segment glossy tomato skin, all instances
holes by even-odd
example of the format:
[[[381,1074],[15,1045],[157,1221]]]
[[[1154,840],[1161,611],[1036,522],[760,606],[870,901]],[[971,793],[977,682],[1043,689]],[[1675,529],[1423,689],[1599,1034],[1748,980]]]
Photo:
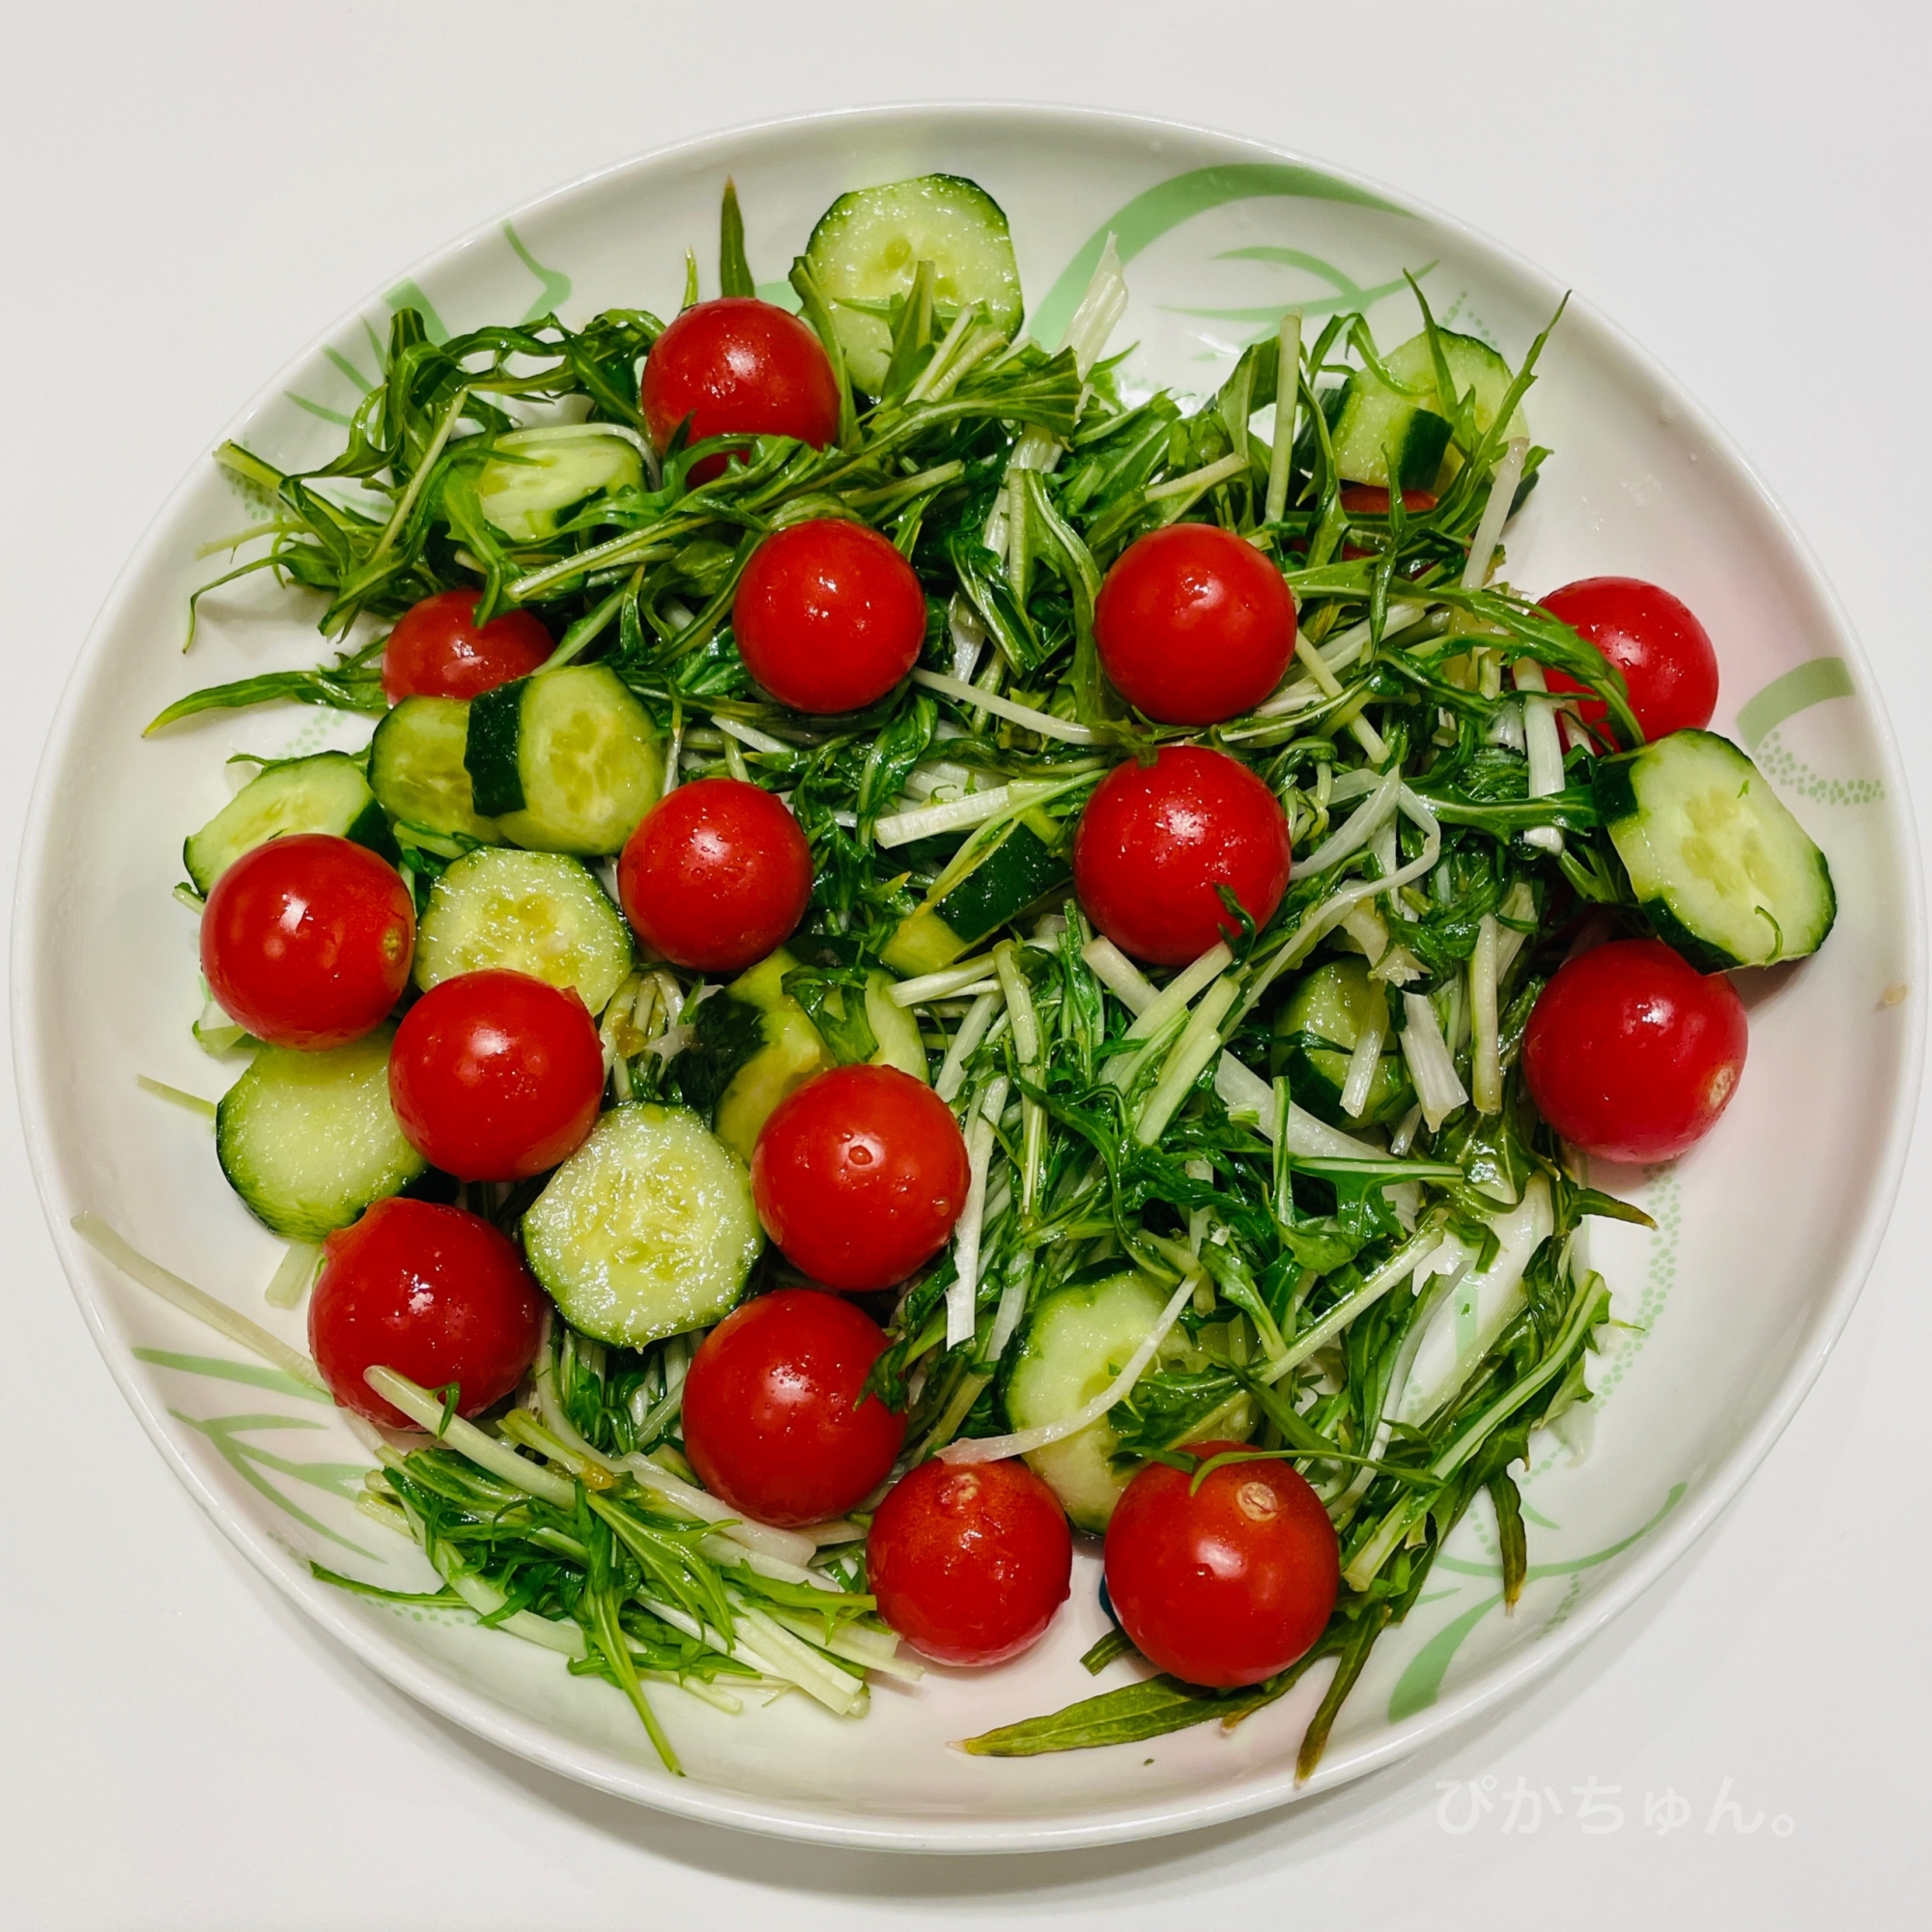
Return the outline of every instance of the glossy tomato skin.
[[[1094,606],[1095,643],[1106,674],[1128,702],[1153,721],[1202,726],[1235,718],[1264,700],[1278,686],[1296,645],[1294,603],[1280,570],[1256,548],[1217,526],[1179,523],[1145,534],[1130,545],[1108,572]]]
[[[1656,739],[1679,728],[1705,728],[1714,715],[1719,694],[1719,663],[1710,637],[1695,615],[1671,592],[1638,579],[1606,576],[1578,581],[1545,595],[1541,606],[1583,636],[1624,675],[1633,711],[1648,739]],[[1588,698],[1578,705],[1579,714],[1594,729],[1603,726],[1608,711],[1602,699]],[[1583,688],[1552,668],[1546,672],[1549,690],[1575,692]]]
[[[1183,965],[1238,928],[1214,888],[1225,884],[1260,927],[1274,916],[1289,883],[1292,860],[1288,823],[1277,800],[1258,777],[1227,754],[1207,747],[1165,746],[1150,767],[1131,762],[1119,766],[1098,784],[1082,816],[1073,844],[1073,874],[1080,904],[1096,926],[1122,951],[1146,962]]]
[[[469,699],[537,670],[555,649],[551,635],[535,613],[522,610],[505,611],[479,629],[473,621],[480,592],[461,587],[424,598],[401,617],[384,646],[384,694],[391,705],[412,695]]]
[[[1391,493],[1386,487],[1368,485],[1344,485],[1340,492],[1340,503],[1344,511],[1352,516],[1387,516],[1390,510]],[[1408,514],[1425,514],[1437,506],[1437,498],[1432,492],[1411,489],[1402,491],[1403,507]]]
[[[1566,961],[1543,992],[1529,1017],[1522,1061],[1531,1096],[1546,1122],[1567,1142],[1602,1158],[1627,1163],[1670,1160],[1688,1150],[1715,1125],[1736,1091],[1747,1059],[1748,1026],[1744,1005],[1725,977],[1701,975],[1673,950],[1653,938],[1613,941]]]
[[[763,958],[791,934],[804,915],[813,884],[810,843],[781,801],[755,784],[725,777],[682,783],[648,813],[628,840],[618,866],[619,897],[634,930],[656,953],[686,970],[737,974]]]
[[[1326,1513],[1308,1482],[1283,1462],[1250,1462],[1216,1468],[1190,1496],[1191,1476],[1160,1463],[1145,1463],[1123,1493],[1107,1529],[1103,1564],[1108,1596],[1124,1632],[1151,1662],[1184,1681],[1209,1688],[1236,1688],[1259,1683],[1284,1669],[1306,1652],[1325,1628],[1339,1589],[1339,1544]],[[1241,1445],[1216,1442],[1187,1445],[1202,1460]]]
[[[831,363],[810,327],[786,311],[753,298],[727,297],[694,305],[674,319],[648,352],[641,377],[640,406],[653,443],[665,450],[680,424],[689,419],[688,443],[731,434],[786,436],[821,448],[838,433],[839,397]],[[716,455],[693,468],[692,482],[700,484],[723,472],[724,458]]]
[[[874,1516],[866,1547],[869,1584],[885,1622],[919,1652],[941,1664],[977,1667],[1005,1662],[1032,1646],[1043,1634],[1070,1591],[1071,1534],[1053,1492],[1021,1461],[954,1465],[933,1459],[913,1469],[889,1492]]]
[[[908,1277],[945,1244],[965,1203],[969,1178],[966,1146],[950,1107],[918,1079],[890,1066],[854,1064],[819,1074],[789,1094],[770,1116],[754,1147],[750,1175],[757,1211],[769,1236],[802,1272],[837,1291],[865,1292],[888,1288]]]
[[[411,894],[396,870],[365,847],[330,834],[298,834],[275,838],[233,862],[215,882],[203,912],[200,933],[201,968],[215,998],[232,1018],[259,1039],[282,1046],[316,1051],[344,1044],[370,1032],[388,1014],[408,980],[416,925]]]
[[[607,1076],[597,1030],[578,994],[518,972],[490,968],[440,981],[411,1008],[398,1029],[387,1066],[391,1104],[405,1136],[435,1167],[465,1180],[518,1180],[555,1167],[581,1145],[595,1123]]]
[[[750,674],[780,702],[804,713],[834,714],[861,709],[885,696],[915,667],[923,639],[926,613],[923,592],[914,570],[885,537],[864,526],[839,519],[818,519],[786,526],[763,539],[748,563],[734,596],[732,622],[736,640]]]
[[[816,1290],[785,1289],[761,1296],[727,1315],[701,1343],[684,1383],[682,1421],[686,1453],[707,1489],[749,1519],[787,1528],[821,1521],[853,1509],[885,1480],[903,1441],[905,1418],[865,1392],[866,1379],[887,1341],[877,1324],[852,1303]]]
[[[458,1413],[470,1417],[509,1395],[528,1368],[538,1346],[543,1299],[513,1242],[481,1217],[452,1207],[398,1198],[377,1203],[352,1227],[329,1236],[309,1312],[310,1350],[336,1402],[374,1422],[407,1428],[414,1425],[367,1384],[365,1370],[385,1365],[432,1391],[459,1383]]]

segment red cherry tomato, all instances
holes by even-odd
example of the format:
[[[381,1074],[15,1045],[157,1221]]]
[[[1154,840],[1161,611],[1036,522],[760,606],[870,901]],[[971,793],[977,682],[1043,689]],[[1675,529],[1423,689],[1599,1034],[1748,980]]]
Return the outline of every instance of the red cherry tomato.
[[[1382,486],[1346,485],[1340,491],[1341,508],[1350,516],[1385,516],[1389,514],[1391,497],[1389,490]],[[1409,513],[1421,514],[1435,509],[1438,499],[1432,492],[1409,489],[1402,492],[1403,507]]]
[[[215,883],[204,909],[200,933],[201,968],[216,1000],[235,1021],[260,1039],[284,1047],[316,1050],[341,1045],[370,1032],[387,1015],[408,981],[416,924],[411,894],[396,870],[364,846],[326,833],[277,837],[232,863]]]
[[[387,1065],[391,1105],[406,1138],[436,1167],[468,1181],[524,1179],[556,1166],[580,1146],[597,1121],[606,1074],[598,1033],[579,995],[515,971],[492,969],[456,976],[438,984],[412,1008],[399,1026]]]
[[[884,1620],[916,1649],[938,1663],[980,1667],[1006,1662],[1036,1643],[1070,1592],[1071,1537],[1062,1507],[1042,1480],[1018,1460],[956,1466],[934,1459],[913,1469],[891,1490],[875,1514],[866,1548],[869,1583]]]
[[[432,1391],[459,1384],[458,1413],[470,1417],[510,1394],[528,1368],[538,1346],[543,1300],[514,1243],[481,1217],[454,1208],[392,1198],[374,1205],[354,1226],[329,1236],[308,1316],[311,1352],[337,1403],[376,1423],[404,1427],[415,1426],[368,1385],[364,1373],[370,1366],[386,1366]]]
[[[1252,546],[1219,526],[1182,523],[1150,532],[1130,545],[1109,571],[1095,602],[1095,643],[1106,673],[1127,701],[1152,720],[1198,726],[1223,722],[1253,708],[1276,688],[1295,648],[1295,605],[1279,569]]]
[[[812,888],[811,855],[807,839],[783,803],[754,783],[720,777],[682,784],[653,808],[627,841],[618,866],[619,893],[627,917],[641,939],[665,959],[689,970],[736,974],[764,957],[791,934],[804,915]]]
[[[1719,664],[1709,634],[1689,608],[1667,590],[1636,579],[1608,576],[1578,581],[1545,595],[1541,606],[1583,636],[1624,675],[1633,710],[1647,738],[1654,739],[1678,729],[1707,727],[1715,712],[1719,692]],[[1590,698],[1578,705],[1580,717],[1593,727],[1602,726],[1608,709],[1601,699]],[[1577,692],[1584,688],[1553,668],[1546,672],[1550,691]]]
[[[727,297],[695,305],[673,320],[650,350],[641,376],[640,404],[652,440],[663,451],[681,423],[690,420],[689,443],[730,434],[787,436],[820,448],[837,437],[839,415],[838,390],[829,359],[810,326],[783,310],[753,298]],[[694,466],[691,481],[700,484],[723,472],[724,459],[718,455]]]
[[[1162,748],[1151,767],[1123,763],[1099,783],[1085,810],[1072,846],[1074,881],[1081,905],[1105,936],[1131,955],[1152,963],[1176,966],[1189,962],[1238,928],[1215,889],[1224,884],[1260,927],[1272,918],[1288,887],[1292,859],[1288,823],[1279,804],[1260,779],[1230,755],[1208,748],[1182,745]]]
[[[459,587],[417,602],[397,623],[384,646],[384,694],[391,705],[412,695],[468,699],[538,669],[554,651],[554,640],[538,617],[526,610],[506,611],[478,629],[473,620],[480,592]]]
[[[826,518],[790,526],[764,539],[753,554],[735,591],[732,618],[734,636],[751,675],[781,703],[804,713],[828,714],[859,710],[884,696],[916,664],[924,635],[926,603],[917,574],[888,540],[866,526]]]
[[[1190,1683],[1212,1688],[1247,1687],[1274,1675],[1301,1657],[1322,1633],[1339,1589],[1339,1545],[1327,1514],[1305,1479],[1282,1462],[1252,1462],[1222,1465],[1190,1495],[1192,1477],[1159,1462],[1144,1464],[1122,1495],[1108,1525],[1104,1550],[1105,1585],[1116,1615],[1137,1649],[1160,1669]],[[1188,1445],[1202,1459],[1243,1445],[1214,1442]]]
[[[801,1271],[836,1290],[854,1293],[884,1289],[908,1277],[945,1244],[965,1203],[969,1178],[965,1143],[949,1106],[918,1079],[888,1065],[853,1065],[820,1073],[783,1099],[765,1123],[753,1151],[751,1175],[756,1209],[770,1237]]]
[[[1709,1131],[1729,1103],[1743,1071],[1747,1050],[1747,1020],[1742,1002],[1723,975],[1702,976],[1672,949],[1651,938],[1608,943],[1565,962],[1536,1002],[1524,1037],[1523,1065],[1530,1094],[1545,1121],[1571,1144],[1605,1159],[1627,1162],[1661,1162],[1681,1154]]]
[[[815,1290],[789,1289],[763,1295],[729,1314],[701,1343],[683,1386],[682,1423],[685,1451],[708,1490],[750,1519],[787,1528],[838,1517],[861,1502],[887,1478],[903,1438],[906,1420],[865,1390],[866,1379],[887,1340],[876,1324],[853,1304]]]

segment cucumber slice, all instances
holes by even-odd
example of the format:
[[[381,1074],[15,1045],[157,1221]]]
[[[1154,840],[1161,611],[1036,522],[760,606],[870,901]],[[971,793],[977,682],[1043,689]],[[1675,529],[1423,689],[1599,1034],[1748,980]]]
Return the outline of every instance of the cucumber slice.
[[[1020,1337],[1004,1391],[1008,1415],[1016,1429],[1032,1428],[1069,1417],[1109,1384],[1158,1320],[1168,1296],[1148,1276],[1129,1270],[1085,1285],[1068,1285],[1044,1297],[1034,1309]],[[1132,1473],[1116,1470],[1110,1462],[1120,1440],[1106,1416],[1069,1436],[1028,1454],[1025,1460],[1053,1491],[1076,1528],[1101,1533]],[[1160,1359],[1179,1359],[1186,1350],[1185,1338],[1177,1331],[1163,1347]]]
[[[514,543],[538,542],[554,534],[560,525],[591,499],[642,484],[644,465],[622,428],[608,423],[551,426],[510,433],[497,439],[494,458],[485,464],[477,482],[478,501],[486,519]]]
[[[1348,481],[1406,489],[1426,489],[1454,475],[1463,459],[1450,444],[1451,432],[1434,355],[1426,331],[1398,346],[1385,359],[1386,368],[1404,389],[1393,389],[1368,371],[1357,371],[1343,388],[1330,430],[1340,474]],[[1437,339],[1459,399],[1471,394],[1475,434],[1487,436],[1516,377],[1501,355],[1474,337],[1438,328]],[[1528,436],[1527,424],[1520,408],[1507,427],[1509,436]],[[1391,484],[1391,458],[1398,479]]]
[[[691,1105],[711,1116],[719,1138],[748,1164],[765,1121],[783,1098],[809,1078],[834,1065],[830,1050],[801,1004],[782,990],[782,979],[798,962],[781,948],[696,1009],[692,1044],[677,1059],[681,1092]]]
[[[378,724],[369,749],[369,782],[380,805],[392,819],[432,834],[462,837],[489,844],[505,842],[497,822],[475,811],[470,776],[465,764],[469,708],[464,700],[423,696],[404,697]]]
[[[1594,776],[1595,800],[1644,912],[1660,937],[1704,972],[1765,964],[1809,954],[1821,945],[1835,922],[1836,898],[1828,861],[1743,751],[1716,733],[1685,728],[1629,753],[1597,761]]]
[[[1343,1129],[1396,1122],[1414,1101],[1413,1089],[1400,1048],[1382,1053],[1371,1082],[1366,1111],[1359,1119],[1345,1115],[1341,1102],[1350,1059],[1366,1015],[1371,993],[1366,961],[1347,958],[1329,961],[1302,977],[1275,1020],[1270,1071],[1287,1075],[1294,1101],[1321,1120]]]
[[[287,1239],[319,1242],[329,1233],[352,1224],[372,1203],[393,1195],[423,1172],[428,1164],[404,1137],[390,1107],[387,1071],[392,1030],[385,1028],[342,1047],[308,1053],[265,1045],[217,1106],[216,1151],[223,1173],[253,1214],[273,1232]]]
[[[445,979],[487,968],[505,968],[528,974],[557,987],[574,987],[593,1015],[600,1012],[634,967],[634,951],[624,919],[591,873],[579,861],[560,855],[484,847],[455,862],[436,880],[418,928],[412,971],[416,986],[426,991]]]
[[[1071,876],[1065,857],[1024,820],[1015,820],[1004,837],[975,861],[973,868],[931,906],[923,907],[902,921],[880,954],[884,964],[903,977],[916,977],[945,968],[974,945],[1029,910]]]
[[[1358,371],[1338,390],[1329,391],[1322,407],[1329,412],[1331,441],[1338,474],[1346,481],[1407,490],[1428,488],[1435,480],[1449,443],[1451,425],[1416,400],[1396,393],[1366,371]]]
[[[472,781],[474,810],[498,819],[503,837],[528,849],[595,856],[615,854],[660,795],[664,774],[664,753],[651,716],[608,666],[567,667],[504,685],[471,701],[464,762]]]
[[[636,1102],[606,1113],[586,1142],[557,1170],[523,1220],[524,1246],[533,1272],[574,1329],[611,1345],[634,1348],[716,1321],[736,1303],[764,1242],[744,1164],[688,1110]]]
[[[346,753],[333,751],[265,769],[184,844],[184,863],[194,887],[205,895],[236,858],[283,834],[320,832],[350,838],[393,862],[399,856],[387,823],[357,760]]]
[[[1011,337],[1025,313],[1017,265],[1006,213],[985,190],[970,180],[949,175],[929,175],[844,194],[821,216],[807,244],[806,261],[820,289],[832,301],[849,373],[860,387],[876,396],[884,383],[891,353],[891,327],[884,315],[848,303],[882,304],[908,292],[920,261],[933,264],[935,301],[954,309],[979,301],[993,323]]]

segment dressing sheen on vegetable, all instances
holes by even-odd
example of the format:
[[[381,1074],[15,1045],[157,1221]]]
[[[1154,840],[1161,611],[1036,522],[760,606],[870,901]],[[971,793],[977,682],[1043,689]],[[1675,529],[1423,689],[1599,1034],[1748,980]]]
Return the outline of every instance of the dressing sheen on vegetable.
[[[745,1719],[788,1687],[830,1722],[863,1718],[877,1679],[918,1697],[921,1659],[989,1670],[1050,1635],[1069,1595],[1099,1638],[1089,1672],[1133,1650],[1152,1674],[1093,1691],[1043,1649],[1063,1706],[960,1741],[977,1757],[1098,1747],[1249,1714],[1321,1670],[1297,1766],[1307,1776],[1380,1635],[1424,1599],[1443,1543],[1482,1496],[1509,1604],[1531,1577],[1524,1468],[1585,1404],[1611,1294],[1576,1237],[1587,1217],[1646,1218],[1585,1181],[1585,1159],[1672,1160],[1750,1092],[1746,1007],[1727,975],[1814,952],[1837,911],[1828,860],[1746,752],[1711,730],[1724,644],[1664,585],[1599,576],[1530,600],[1510,515],[1562,457],[1533,442],[1541,336],[1492,345],[1418,314],[1386,350],[1359,315],[1281,315],[1197,397],[1152,388],[1121,331],[1128,289],[1110,241],[1061,343],[1030,338],[1009,213],[981,185],[942,174],[856,187],[754,274],[735,188],[724,186],[715,290],[693,255],[671,321],[639,306],[443,331],[406,305],[339,459],[299,476],[233,442],[217,460],[270,520],[236,542],[311,599],[332,658],[183,696],[154,724],[280,700],[329,709],[333,750],[253,759],[188,834],[183,856],[211,1000],[163,960],[196,1041],[236,1072],[216,1111],[215,1156],[242,1209],[289,1244],[267,1292],[291,1310],[322,1260],[306,1357],[229,1310],[222,1325],[392,1431],[355,1506],[404,1541],[341,1586],[478,1619],[625,1698],[670,1773],[694,1699]],[[677,287],[677,264],[641,264],[639,299]]]

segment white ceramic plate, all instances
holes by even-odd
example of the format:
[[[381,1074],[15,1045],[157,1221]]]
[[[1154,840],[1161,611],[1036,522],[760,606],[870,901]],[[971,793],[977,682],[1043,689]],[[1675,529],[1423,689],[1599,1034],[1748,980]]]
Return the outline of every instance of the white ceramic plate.
[[[1128,1839],[1245,1814],[1293,1797],[1293,1752],[1326,1673],[1227,1736],[1209,1724],[1146,1745],[1011,1763],[965,1757],[946,1742],[1090,1693],[1076,1657],[1102,1629],[1091,1555],[1048,1641],[991,1677],[935,1672],[914,1692],[882,1687],[865,1722],[843,1723],[799,1698],[732,1720],[669,1690],[657,1698],[691,1776],[666,1776],[621,1697],[526,1646],[448,1618],[356,1601],[312,1579],[309,1558],[413,1588],[428,1571],[349,1504],[366,1457],[331,1412],[108,1269],[69,1232],[76,1211],[101,1212],[146,1253],[300,1340],[301,1317],[269,1312],[261,1293],[281,1250],[229,1194],[197,1121],[135,1091],[137,1071],[211,1095],[231,1076],[195,1047],[195,922],[171,896],[182,839],[226,798],[225,755],[357,742],[368,723],[302,709],[219,715],[140,744],[141,724],[187,688],[324,656],[308,615],[258,579],[208,600],[192,658],[178,655],[185,596],[215,568],[194,550],[251,520],[210,464],[185,482],[131,562],[81,654],[48,748],[25,838],[15,926],[14,1029],[27,1136],[46,1210],[80,1306],[129,1404],[193,1494],[256,1566],[368,1663],[459,1723],[560,1773],[653,1805],[716,1822],[829,1842],[907,1849],[1012,1850]],[[1715,1518],[1789,1419],[1846,1318],[1881,1234],[1904,1152],[1920,1050],[1918,878],[1897,765],[1859,646],[1802,543],[1728,442],[1668,379],[1585,305],[1574,301],[1544,360],[1529,413],[1555,456],[1511,539],[1508,577],[1532,592],[1599,571],[1636,574],[1674,587],[1709,625],[1723,668],[1718,727],[1745,741],[1830,857],[1840,894],[1839,926],[1819,958],[1754,985],[1749,1069],[1719,1130],[1674,1169],[1603,1176],[1652,1210],[1657,1235],[1614,1227],[1595,1254],[1633,1326],[1608,1344],[1586,1459],[1542,1441],[1526,1493],[1532,1578],[1516,1615],[1504,1617],[1487,1521],[1471,1513],[1406,1625],[1386,1636],[1337,1723],[1314,1789],[1392,1760],[1546,1669],[1639,1594]],[[1102,114],[998,107],[891,110],[793,122],[710,140],[606,172],[467,237],[340,324],[266,388],[231,431],[289,469],[324,460],[367,380],[391,303],[410,301],[455,328],[555,307],[569,319],[613,304],[675,310],[687,244],[711,263],[723,178],[736,176],[755,271],[778,280],[822,208],[846,188],[937,169],[975,177],[1009,210],[1037,335],[1056,343],[1107,231],[1127,262],[1132,379],[1204,393],[1292,300],[1313,315],[1365,305],[1386,344],[1416,327],[1401,271],[1418,271],[1440,318],[1520,355],[1562,293],[1548,278],[1447,219],[1276,151],[1219,135]]]

